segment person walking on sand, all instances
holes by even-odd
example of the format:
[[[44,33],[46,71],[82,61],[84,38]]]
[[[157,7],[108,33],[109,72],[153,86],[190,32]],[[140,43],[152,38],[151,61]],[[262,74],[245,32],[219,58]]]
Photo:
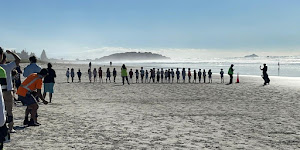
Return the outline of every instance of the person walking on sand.
[[[7,63],[7,59],[6,54],[4,54],[2,49],[1,47],[0,56],[2,53],[2,61],[0,61],[0,66],[5,70],[6,74],[6,78],[3,78],[3,80],[6,80],[6,85],[2,83],[1,82],[2,88],[2,94],[4,99],[6,112],[7,114],[7,119],[6,121],[8,124],[9,129],[7,130],[11,133],[15,133],[15,131],[13,128],[14,123],[13,120],[13,106],[14,100],[13,93],[14,89],[12,79],[13,79],[12,75],[12,71],[18,66],[19,66],[20,60],[21,60],[19,56],[13,52],[9,50],[6,50],[7,55],[8,54],[10,54],[14,57],[14,61]],[[1,79],[2,81],[2,78]]]
[[[101,68],[100,66],[98,70],[99,78],[99,82],[103,83],[103,78],[102,77],[103,73]]]
[[[117,73],[117,72],[115,68],[113,70],[114,84],[116,79]]]
[[[191,83],[191,71],[189,67],[188,69],[188,73],[189,83]]]
[[[178,68],[176,70],[177,82],[177,84],[180,80],[180,72]]]
[[[71,68],[71,77],[72,83],[73,83],[75,75],[74,68]]]
[[[49,94],[49,101],[51,104],[52,100],[52,96],[54,92],[54,86],[55,82],[56,74],[55,70],[52,69],[52,64],[50,63],[48,63],[48,69],[47,67],[48,74],[44,79],[43,84],[44,82],[44,91],[43,96],[45,100],[46,96],[47,91]]]
[[[148,83],[148,80],[149,74],[148,70],[146,70],[145,75],[145,83]]]
[[[230,76],[230,82],[227,84],[232,84],[233,80],[234,68],[233,70],[234,65],[232,63],[228,71],[228,75]]]
[[[145,72],[142,66],[140,71],[141,75],[141,83],[143,83]]]
[[[201,74],[201,69],[199,69],[198,74],[199,83],[201,83],[201,78],[202,72]]]
[[[194,78],[193,83],[196,83],[197,73],[195,69],[194,71]]]
[[[130,69],[129,74],[130,80],[132,84],[133,82],[133,78],[132,80],[133,76],[133,72],[132,69]]]
[[[95,67],[93,71],[94,82],[97,82],[97,69]]]
[[[139,83],[139,72],[137,68],[135,72],[136,76],[136,83]]]
[[[203,80],[205,84],[206,82],[206,73],[204,68],[203,73]]]
[[[88,75],[90,83],[92,82],[92,72],[90,68],[88,70]]]
[[[160,73],[159,69],[157,69],[157,83],[159,83],[160,77],[161,71]]]
[[[69,79],[70,73],[69,68],[67,68],[66,75],[67,79],[67,83],[69,83]]]
[[[171,72],[169,68],[167,73],[168,77],[168,83],[170,83],[171,79]]]
[[[79,81],[80,82],[81,82],[81,78],[82,74],[79,68],[77,74]]]
[[[33,73],[26,78],[23,82],[19,88],[17,92],[19,98],[22,102],[22,103],[28,107],[25,112],[25,118],[23,123],[24,125],[33,126],[38,126],[41,124],[37,122],[37,111],[39,107],[37,102],[36,97],[37,96],[42,100],[44,104],[48,104],[48,103],[44,98],[41,92],[43,81],[41,80],[46,77],[48,73],[47,69],[43,68],[39,73]],[[31,119],[29,122],[28,119],[29,112],[31,115]]]
[[[260,70],[264,71],[263,72],[262,78],[264,79],[264,85],[266,85],[270,83],[270,80],[267,73],[268,68],[266,64],[263,64],[264,66],[262,69],[260,65]]]
[[[41,71],[41,67],[36,64],[37,62],[37,58],[35,56],[31,56],[29,59],[30,63],[27,67],[24,68],[23,76],[26,77],[28,77],[30,74],[35,73],[39,73]]]
[[[173,83],[175,75],[175,74],[173,69],[171,69],[172,82]]]
[[[129,86],[130,84],[128,78],[127,69],[124,63],[121,68],[121,72],[122,80],[123,86],[124,84],[124,82],[125,78],[128,84]]]
[[[152,71],[152,80],[154,84],[155,82],[155,68],[153,68]]]
[[[212,83],[212,72],[210,68],[208,72],[209,83]]]
[[[167,82],[168,77],[168,73],[167,68],[164,73],[165,75],[164,74],[165,78],[165,82]]]
[[[89,62],[89,69],[91,69],[92,64],[93,63]]]
[[[184,67],[182,70],[182,73],[183,83],[185,83],[185,80],[186,72]]]
[[[111,73],[109,68],[107,68],[106,75],[106,84],[108,79],[109,79],[110,84],[111,82],[110,77],[111,79]]]
[[[223,69],[221,69],[220,74],[221,79],[221,83],[224,83],[224,73]]]

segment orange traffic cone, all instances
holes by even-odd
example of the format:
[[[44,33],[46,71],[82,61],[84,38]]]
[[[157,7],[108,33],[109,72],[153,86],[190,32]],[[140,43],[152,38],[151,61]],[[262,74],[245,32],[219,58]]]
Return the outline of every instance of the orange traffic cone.
[[[239,83],[239,74],[237,74],[237,79],[236,83]]]

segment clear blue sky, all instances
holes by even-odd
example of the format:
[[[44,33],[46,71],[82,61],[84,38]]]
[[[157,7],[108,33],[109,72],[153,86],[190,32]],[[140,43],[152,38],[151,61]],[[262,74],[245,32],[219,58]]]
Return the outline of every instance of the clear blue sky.
[[[153,50],[158,49],[202,49],[218,51],[260,51],[271,52],[276,51],[287,52],[291,51],[296,52],[300,52],[300,0],[294,0],[176,0],[58,0],[16,0],[12,1],[0,0],[1,10],[0,17],[1,21],[0,28],[0,46],[7,48],[15,48],[19,51],[25,48],[30,51],[40,54],[42,49],[45,49],[51,57],[78,57],[82,56],[82,52],[87,52],[91,49],[97,49],[105,47],[119,47],[127,49],[149,49]],[[101,50],[99,50],[100,57]]]

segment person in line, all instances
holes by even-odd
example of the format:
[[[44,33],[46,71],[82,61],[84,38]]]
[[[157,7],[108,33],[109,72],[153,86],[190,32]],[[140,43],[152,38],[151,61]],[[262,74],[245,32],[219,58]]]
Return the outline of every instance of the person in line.
[[[125,78],[128,84],[129,86],[130,84],[128,78],[127,69],[124,63],[121,68],[121,72],[122,80],[123,86],[124,84],[124,82]]]
[[[75,75],[74,68],[71,68],[71,77],[72,83],[73,83]]]
[[[221,83],[224,83],[224,73],[223,69],[221,69],[220,74],[221,79]]]
[[[154,84],[155,82],[155,68],[153,68],[152,71],[152,80]]]
[[[169,82],[167,81],[168,77],[168,73],[167,68],[164,73],[165,75],[165,82]]]
[[[15,60],[7,64],[7,60],[6,53],[5,55],[2,50],[2,53],[3,57],[1,63],[0,61],[0,66],[5,70],[6,74],[6,81],[7,85],[5,87],[3,84],[2,88],[2,92],[5,104],[5,108],[7,113],[7,121],[9,129],[7,130],[11,133],[15,133],[15,131],[13,128],[14,123],[13,120],[13,106],[14,102],[13,93],[12,91],[14,91],[12,80],[12,72],[18,65],[19,67],[20,60],[21,60],[19,56],[11,51],[10,50],[6,50],[7,55],[8,54],[11,54],[14,58]]]
[[[101,68],[100,66],[98,70],[99,78],[99,82],[103,83],[103,78],[102,77],[103,73]]]
[[[42,100],[44,104],[48,104],[48,103],[44,98],[41,92],[41,90],[43,82],[42,80],[46,77],[48,73],[47,69],[43,68],[39,73],[33,73],[26,78],[21,85],[18,90],[17,93],[19,97],[19,98],[22,102],[24,104],[28,107],[25,112],[25,118],[23,124],[25,125],[34,126],[38,126],[41,124],[37,122],[37,111],[39,107],[36,99],[35,96],[37,96]],[[31,115],[31,119],[32,120],[28,121],[28,116],[29,112]]]
[[[117,72],[115,68],[113,70],[114,84],[116,79],[117,73]]]
[[[80,82],[81,82],[81,78],[82,74],[79,68],[77,74],[79,81]]]
[[[98,75],[97,70],[95,67],[93,71],[94,82],[97,82],[97,73]]]
[[[206,72],[204,68],[203,73],[203,80],[205,84],[206,82]]]
[[[136,76],[136,83],[139,83],[139,72],[137,68],[135,72]]]
[[[233,70],[234,65],[232,63],[228,71],[228,75],[230,76],[230,82],[227,84],[232,84],[233,80],[234,68]]]
[[[201,69],[199,69],[198,74],[199,83],[201,83],[201,78],[202,72],[201,74]]]
[[[178,68],[176,70],[177,82],[177,84],[180,80],[180,72]]]
[[[67,83],[69,83],[70,72],[68,67],[67,69],[66,74],[67,79]]]
[[[194,72],[194,78],[193,83],[196,83],[197,75],[197,73],[195,69]]]
[[[111,79],[111,73],[109,68],[107,68],[106,75],[106,84],[108,79],[109,79],[110,84],[111,82],[110,77]]]
[[[143,83],[145,72],[142,66],[140,71],[141,75],[141,83]]]
[[[148,83],[148,80],[149,74],[148,70],[146,70],[145,75],[145,83]]]
[[[182,70],[182,73],[183,83],[185,83],[185,80],[186,72],[184,67]]]
[[[92,82],[92,72],[90,67],[88,70],[88,75],[90,83]]]
[[[167,72],[168,83],[170,83],[171,79],[171,72],[169,68]]]
[[[270,80],[267,73],[268,68],[266,64],[263,64],[264,66],[262,69],[260,65],[260,70],[264,71],[263,72],[262,78],[264,79],[264,85],[266,85],[270,83]]]
[[[35,73],[39,73],[41,71],[41,67],[36,64],[37,62],[37,58],[35,56],[31,56],[29,59],[30,63],[27,67],[24,68],[24,72],[23,75],[24,77],[28,77],[30,74]]]
[[[164,83],[164,72],[163,68],[161,68],[160,75],[161,79],[161,83]],[[158,70],[159,70],[159,69],[158,68]],[[159,77],[158,76],[158,78],[159,78]]]
[[[175,74],[173,69],[171,69],[172,82],[173,83],[175,75]]]
[[[157,83],[159,83],[160,77],[161,71],[160,73],[159,69],[157,69]]]
[[[133,72],[132,69],[130,69],[129,74],[130,80],[132,84],[133,82],[133,78],[132,80],[133,76]]]
[[[209,83],[212,83],[212,72],[210,68],[208,72]]]
[[[191,83],[191,71],[189,67],[188,69],[188,73],[189,83]]]
[[[44,82],[44,90],[43,97],[45,100],[46,96],[47,91],[49,94],[49,101],[51,104],[52,100],[52,96],[54,92],[54,86],[55,82],[56,74],[55,70],[52,69],[52,65],[53,64],[49,63],[47,64],[48,68],[47,67],[48,74],[44,79],[43,84]]]

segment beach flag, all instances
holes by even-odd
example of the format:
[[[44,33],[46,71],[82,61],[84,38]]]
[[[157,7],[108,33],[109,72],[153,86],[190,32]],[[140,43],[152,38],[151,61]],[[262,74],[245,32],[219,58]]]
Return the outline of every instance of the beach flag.
[[[237,79],[236,83],[239,83],[239,74],[237,72]]]

